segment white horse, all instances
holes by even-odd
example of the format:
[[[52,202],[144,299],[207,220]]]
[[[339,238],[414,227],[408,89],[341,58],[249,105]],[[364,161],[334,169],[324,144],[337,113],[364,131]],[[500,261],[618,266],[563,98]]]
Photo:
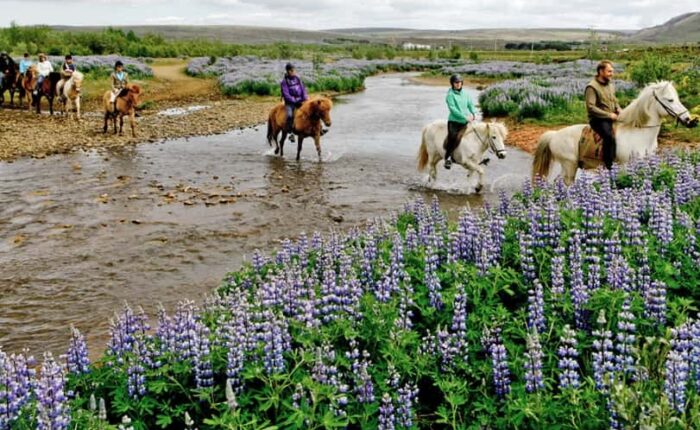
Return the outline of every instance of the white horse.
[[[77,120],[80,120],[80,104],[81,88],[84,75],[78,71],[74,71],[69,79],[65,81],[65,83],[62,87],[58,86],[57,91],[62,104],[62,114],[65,115],[66,111],[72,111],[73,105],[75,103],[76,114]]]
[[[648,84],[631,104],[621,111],[617,121],[616,140],[616,162],[626,163],[633,157],[642,158],[655,152],[658,145],[657,139],[660,129],[662,117],[670,115],[689,127],[697,126],[697,120],[692,120],[686,107],[680,102],[677,92],[669,81]],[[532,175],[546,178],[549,174],[550,165],[553,160],[560,163],[564,180],[567,185],[573,184],[579,164],[579,140],[586,124],[577,124],[555,131],[547,131],[540,138],[533,162]]]
[[[453,153],[453,161],[469,171],[468,178],[475,172],[479,175],[479,181],[475,191],[480,192],[484,184],[484,169],[481,165],[487,162],[482,160],[483,155],[488,149],[492,150],[498,158],[506,158],[505,141],[507,134],[507,129],[503,123],[497,122],[490,123],[476,123],[470,124],[464,133],[460,143]],[[438,162],[444,159],[445,153],[444,143],[447,136],[447,122],[443,120],[437,120],[423,127],[422,134],[422,139],[417,158],[419,171],[424,171],[426,166],[430,165],[429,176],[430,183],[436,179],[436,166]]]

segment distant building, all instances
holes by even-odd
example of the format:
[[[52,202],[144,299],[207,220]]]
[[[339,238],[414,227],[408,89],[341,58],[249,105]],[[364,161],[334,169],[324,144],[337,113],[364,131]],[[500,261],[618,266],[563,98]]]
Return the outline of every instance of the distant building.
[[[427,44],[417,44],[410,42],[404,42],[402,45],[402,49],[407,50],[429,50],[431,49],[431,45]]]

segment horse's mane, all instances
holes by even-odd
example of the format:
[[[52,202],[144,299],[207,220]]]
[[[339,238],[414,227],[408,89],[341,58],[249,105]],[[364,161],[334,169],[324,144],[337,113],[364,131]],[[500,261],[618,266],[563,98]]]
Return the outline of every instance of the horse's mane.
[[[84,76],[82,73],[76,70],[72,73],[71,77],[74,81],[79,82],[83,80]]]
[[[479,134],[485,131],[487,125],[492,129],[494,129],[504,143],[508,133],[506,126],[500,122],[494,121],[490,122],[473,123],[471,127],[475,128],[479,127]]]
[[[326,97],[321,96],[310,99],[299,108],[300,112],[310,117],[316,112],[329,112],[332,108],[332,101]]]
[[[618,119],[619,122],[629,124],[635,127],[642,127],[646,125],[650,118],[651,114],[651,101],[653,97],[653,92],[670,84],[667,80],[648,84],[630,104],[620,112]]]

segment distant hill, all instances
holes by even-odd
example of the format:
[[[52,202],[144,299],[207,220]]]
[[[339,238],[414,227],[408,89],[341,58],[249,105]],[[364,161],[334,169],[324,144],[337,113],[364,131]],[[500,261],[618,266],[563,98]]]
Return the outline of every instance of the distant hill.
[[[125,31],[132,31],[139,36],[147,34],[157,34],[167,39],[215,39],[226,43],[243,44],[265,44],[279,42],[284,42],[308,44],[329,43],[340,43],[358,39],[344,34],[321,31],[312,31],[283,28],[247,26],[212,25],[199,26],[179,25],[153,25],[149,26],[114,26]],[[51,26],[54,30],[79,32],[84,31],[100,31],[107,27],[87,26]]]
[[[126,31],[131,30],[140,36],[150,33],[160,35],[167,39],[213,39],[228,43],[245,44],[265,44],[279,42],[285,42],[301,44],[317,44],[366,43],[370,42],[396,45],[407,43],[441,46],[456,44],[469,48],[480,49],[490,49],[497,45],[502,47],[506,42],[530,42],[547,41],[582,42],[590,39],[590,30],[570,28],[537,28],[533,29],[519,28],[453,30],[422,30],[402,28],[345,28],[314,31],[268,27],[216,25],[202,26],[172,25],[126,26],[118,27]],[[673,43],[700,42],[700,12],[693,12],[678,16],[661,25],[639,30],[622,30],[596,29],[597,37],[601,40],[615,40],[625,43]],[[51,26],[58,31],[99,31],[106,27],[89,27]]]
[[[700,12],[693,12],[677,16],[660,25],[643,29],[635,33],[631,37],[632,40],[643,42],[662,43],[683,43],[687,42],[694,43],[700,42]]]

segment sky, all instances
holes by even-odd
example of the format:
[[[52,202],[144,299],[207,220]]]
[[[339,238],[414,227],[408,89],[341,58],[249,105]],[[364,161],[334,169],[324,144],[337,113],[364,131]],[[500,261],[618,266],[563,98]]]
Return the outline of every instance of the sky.
[[[622,30],[633,30],[660,24],[677,15],[700,10],[698,0],[638,0],[634,1],[556,0],[377,0],[373,1],[357,0],[70,0],[0,0],[0,27],[8,27],[13,20],[20,25],[48,24],[53,25],[163,25],[167,24],[188,25],[246,25],[317,30],[333,28],[380,27],[451,30],[481,28],[588,28]]]

